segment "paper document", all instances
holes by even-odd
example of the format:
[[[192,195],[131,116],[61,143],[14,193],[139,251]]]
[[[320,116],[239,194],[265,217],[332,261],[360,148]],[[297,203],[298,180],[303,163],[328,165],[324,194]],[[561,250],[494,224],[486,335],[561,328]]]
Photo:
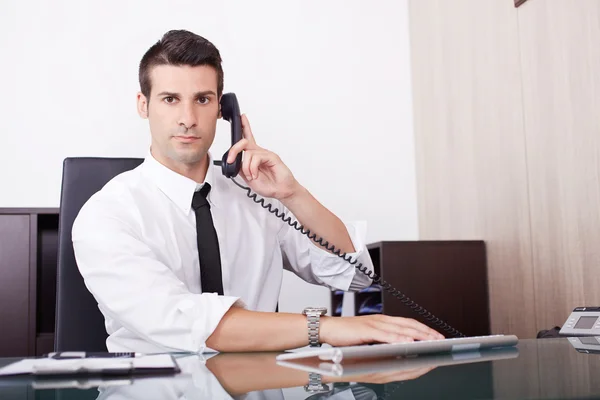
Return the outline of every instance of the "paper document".
[[[48,358],[26,359],[10,364],[0,369],[0,376],[19,375],[25,374],[42,375],[67,374],[100,374],[104,373],[117,374],[164,372],[180,372],[176,362],[170,354],[159,354],[127,358],[93,358],[71,359],[56,359]]]

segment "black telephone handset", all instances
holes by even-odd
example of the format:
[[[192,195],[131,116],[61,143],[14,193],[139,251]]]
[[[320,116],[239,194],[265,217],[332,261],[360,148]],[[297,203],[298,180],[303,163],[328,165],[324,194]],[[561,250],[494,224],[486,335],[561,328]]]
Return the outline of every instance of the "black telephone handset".
[[[231,123],[231,140],[232,146],[243,138],[242,132],[240,108],[235,93],[227,93],[222,95],[221,102],[221,117]],[[239,153],[232,164],[227,164],[227,159],[229,154],[229,150],[223,155],[221,164],[223,176],[224,175],[229,178],[233,178],[237,176],[241,167],[242,161],[242,152]]]
[[[300,225],[298,221],[292,221],[291,217],[287,216],[277,208],[273,208],[272,204],[265,204],[265,198],[257,199],[258,195],[252,192],[250,188],[242,185],[234,179],[237,175],[241,167],[242,159],[242,151],[238,154],[234,162],[231,165],[226,162],[229,152],[228,150],[223,156],[221,165],[223,174],[234,182],[238,186],[246,191],[248,197],[301,233],[307,236],[312,240],[352,265],[361,272],[373,280],[373,282],[381,285],[382,289],[387,291],[397,298],[405,305],[423,317],[433,325],[456,337],[464,337],[466,336],[419,305],[397,289],[392,286],[372,271],[368,271],[366,267],[354,260],[322,238],[317,238],[316,234],[312,233]],[[231,128],[232,146],[242,139],[241,117],[239,105],[235,93],[227,93],[222,96],[221,103],[221,111],[222,117],[231,123]]]

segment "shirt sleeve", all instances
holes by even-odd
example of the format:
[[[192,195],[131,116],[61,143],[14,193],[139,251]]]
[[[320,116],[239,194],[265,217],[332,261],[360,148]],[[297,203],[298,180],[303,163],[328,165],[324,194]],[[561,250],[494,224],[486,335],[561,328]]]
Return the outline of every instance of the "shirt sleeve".
[[[356,291],[371,285],[373,280],[355,267],[359,266],[368,273],[374,272],[373,264],[365,244],[366,230],[366,222],[362,221],[344,223],[356,252],[347,253],[344,257],[356,263],[352,264],[335,254],[330,252],[287,223],[279,230],[278,237],[284,260],[284,268],[291,271],[307,282],[326,286],[332,289],[337,289],[347,291]],[[296,221],[295,216],[283,206],[287,216],[292,218],[291,222]]]
[[[245,307],[238,297],[222,296],[212,293],[199,294],[191,293],[180,279],[164,264],[141,238],[139,232],[118,213],[118,208],[98,204],[92,205],[88,203],[82,209],[75,221],[72,231],[72,237],[76,261],[88,289],[96,299],[102,312],[144,340],[172,351],[184,351],[203,352],[206,348],[206,340],[216,328],[224,314],[234,305]]]

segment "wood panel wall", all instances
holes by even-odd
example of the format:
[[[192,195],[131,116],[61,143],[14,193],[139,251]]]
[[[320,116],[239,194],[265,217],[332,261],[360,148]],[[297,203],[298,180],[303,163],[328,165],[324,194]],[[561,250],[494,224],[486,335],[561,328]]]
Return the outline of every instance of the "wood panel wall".
[[[575,305],[600,305],[600,169],[600,0],[570,1],[566,0],[538,1],[534,0],[519,8],[520,44],[523,88],[525,136],[526,140],[533,255],[533,268],[536,300],[535,321],[540,328],[562,323]]]
[[[484,239],[488,249],[490,306],[492,331],[496,333],[514,333],[521,337],[535,337],[537,331],[562,324],[572,308],[579,305],[600,305],[600,292],[594,290],[600,266],[600,133],[598,128],[600,96],[600,0],[529,1],[517,9],[511,0],[409,0],[420,238],[425,240]]]

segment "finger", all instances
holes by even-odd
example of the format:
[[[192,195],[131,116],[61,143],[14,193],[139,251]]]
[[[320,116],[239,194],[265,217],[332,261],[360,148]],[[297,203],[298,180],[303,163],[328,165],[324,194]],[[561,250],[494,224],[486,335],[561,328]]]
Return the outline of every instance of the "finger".
[[[432,336],[436,339],[444,339],[444,336],[435,330],[420,322],[416,320],[410,318],[394,317],[382,315],[384,322],[391,323],[395,324],[399,326],[407,327],[418,330]]]
[[[248,119],[245,114],[242,114],[241,118],[242,124],[242,130],[244,138],[246,138],[250,143],[255,144],[256,144]]]
[[[372,341],[383,343],[404,343],[415,342],[412,338],[398,334],[385,330],[381,330],[373,327],[370,336]]]
[[[252,180],[253,176],[251,172],[251,168],[250,166],[253,159],[256,155],[253,151],[246,151],[244,157],[242,164],[242,169],[244,173],[248,180]]]
[[[434,336],[427,333],[414,328],[386,322],[377,321],[373,325],[378,329],[390,332],[404,337],[408,337],[414,340],[431,340],[435,338]]]
[[[363,383],[383,384],[393,382],[398,382],[416,379],[436,368],[434,367],[422,367],[420,368],[407,370],[384,372],[380,372],[364,375],[351,375],[347,376],[347,381],[351,381]]]
[[[249,143],[247,139],[242,139],[239,141],[231,147],[228,154],[227,163],[229,164],[233,163],[233,162],[239,153],[244,150],[248,147]]]
[[[248,177],[247,177],[242,169],[240,169],[239,174],[242,177],[246,184],[249,184],[249,180]]]
[[[396,382],[401,381],[413,380],[422,376],[428,373],[437,367],[422,367],[422,368],[405,371],[398,373],[397,372],[392,375],[388,377],[388,382],[392,382],[392,381]]]
[[[253,179],[257,179],[258,177],[258,173],[259,167],[262,161],[262,156],[259,154],[254,154],[252,158],[252,160],[250,164],[250,170],[252,178]]]

